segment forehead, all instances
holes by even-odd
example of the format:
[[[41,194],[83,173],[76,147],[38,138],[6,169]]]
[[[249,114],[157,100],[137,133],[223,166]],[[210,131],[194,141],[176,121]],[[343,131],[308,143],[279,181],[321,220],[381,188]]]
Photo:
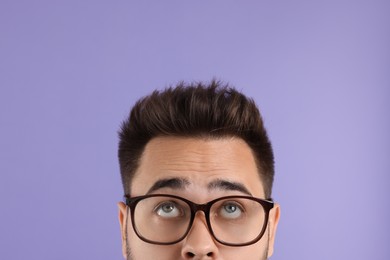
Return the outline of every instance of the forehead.
[[[153,139],[147,144],[141,157],[139,167],[136,172],[133,180],[131,188],[133,195],[143,195],[158,181],[163,179],[176,178],[185,179],[190,189],[195,187],[198,190],[204,190],[217,180],[232,182],[242,184],[253,196],[260,197],[264,196],[263,187],[259,175],[254,156],[251,149],[242,139],[230,137],[215,139],[176,137],[158,137]]]

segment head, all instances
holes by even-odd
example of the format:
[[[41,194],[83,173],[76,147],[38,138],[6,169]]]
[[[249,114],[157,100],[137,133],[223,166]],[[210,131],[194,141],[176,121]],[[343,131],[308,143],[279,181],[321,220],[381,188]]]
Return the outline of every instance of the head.
[[[274,175],[274,161],[273,152],[260,113],[253,101],[234,89],[215,81],[207,85],[200,83],[187,85],[183,83],[160,92],[156,91],[137,102],[131,111],[129,118],[124,121],[119,133],[120,140],[118,153],[122,180],[125,195],[128,199],[128,205],[119,202],[119,218],[121,226],[124,257],[128,259],[223,259],[266,259],[272,254],[275,233],[279,217],[279,206],[264,200],[270,200]],[[238,218],[233,221],[230,216],[245,212],[249,216],[249,209],[243,209],[232,202],[251,205],[253,211],[260,210],[264,216],[261,223],[244,222],[254,233],[250,235],[245,233],[244,224],[240,224]],[[155,202],[168,201],[161,210],[152,209],[156,216],[138,217],[143,206]],[[158,229],[162,226],[167,228],[169,222],[155,218],[160,212],[165,216],[175,217],[175,227],[170,231]],[[227,228],[236,227],[230,232],[245,240],[239,241],[223,233]],[[139,202],[130,201],[135,197],[149,195]],[[229,221],[222,224],[221,216],[229,215]],[[148,223],[143,228],[140,219],[148,219]],[[209,205],[207,210],[202,206],[195,207],[195,205]],[[155,196],[156,194],[172,196],[176,197]],[[178,221],[184,221],[180,229]],[[229,199],[219,199],[229,195]],[[181,233],[175,236],[174,231]]]

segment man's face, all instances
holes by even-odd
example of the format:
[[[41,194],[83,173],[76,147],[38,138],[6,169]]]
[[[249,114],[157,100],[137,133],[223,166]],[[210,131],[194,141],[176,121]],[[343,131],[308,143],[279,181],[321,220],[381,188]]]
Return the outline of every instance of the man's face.
[[[169,194],[179,196],[199,204],[205,203],[217,198],[232,195],[243,195],[265,199],[264,190],[258,172],[256,164],[250,148],[243,140],[235,138],[213,139],[208,140],[195,138],[163,137],[157,137],[148,143],[141,158],[140,164],[131,184],[132,197],[148,194]],[[234,247],[223,245],[214,240],[209,231],[204,213],[198,212],[187,236],[180,242],[170,245],[157,245],[144,242],[134,233],[128,209],[123,203],[119,203],[119,218],[121,226],[123,255],[130,260],[156,259],[161,260],[194,259],[217,259],[234,260],[238,259],[255,260],[263,260],[272,255],[276,229],[279,217],[279,206],[275,205],[270,214],[267,229],[262,238],[254,244],[248,246]],[[181,185],[160,185],[163,180],[173,180],[171,179],[184,180]]]

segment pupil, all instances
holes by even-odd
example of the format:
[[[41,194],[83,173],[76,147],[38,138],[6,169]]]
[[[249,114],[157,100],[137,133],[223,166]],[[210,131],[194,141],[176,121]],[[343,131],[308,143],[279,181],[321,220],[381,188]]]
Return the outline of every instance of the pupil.
[[[173,206],[170,204],[166,205],[165,204],[162,208],[164,212],[171,212],[173,210]]]
[[[225,208],[227,212],[231,213],[236,211],[236,206],[232,205],[226,205]]]

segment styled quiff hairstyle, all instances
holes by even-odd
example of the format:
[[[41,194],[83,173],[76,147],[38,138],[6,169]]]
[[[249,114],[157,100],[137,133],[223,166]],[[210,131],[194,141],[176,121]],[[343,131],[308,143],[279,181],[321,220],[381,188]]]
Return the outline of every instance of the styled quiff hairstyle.
[[[165,136],[188,137],[215,139],[230,137],[242,138],[251,148],[257,164],[258,170],[264,188],[266,199],[271,197],[274,174],[274,158],[272,148],[263,123],[260,113],[253,100],[248,98],[233,88],[214,80],[210,84],[196,83],[186,84],[182,82],[175,87],[170,87],[162,91],[155,91],[150,95],[139,100],[132,109],[128,118],[122,123],[119,133],[119,146],[118,153],[122,182],[125,194],[130,196],[130,188],[132,179],[139,165],[140,158],[147,143],[153,138]]]

